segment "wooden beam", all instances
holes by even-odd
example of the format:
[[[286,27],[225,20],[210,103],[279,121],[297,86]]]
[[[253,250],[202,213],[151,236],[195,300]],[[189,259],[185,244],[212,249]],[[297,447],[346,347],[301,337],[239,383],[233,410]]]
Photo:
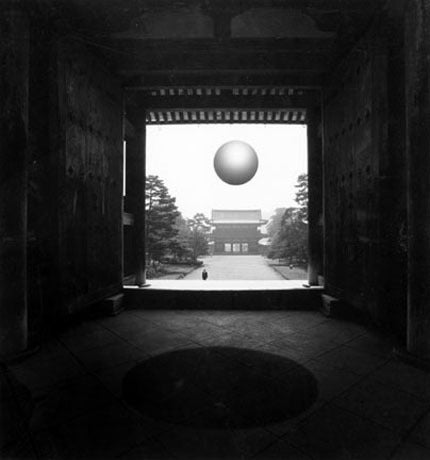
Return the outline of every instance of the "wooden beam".
[[[150,110],[165,109],[178,110],[185,109],[201,110],[210,109],[214,110],[223,109],[251,109],[256,110],[277,109],[288,109],[303,108],[319,105],[319,95],[317,91],[313,94],[308,94],[300,96],[233,96],[229,95],[223,96],[180,96],[158,97],[144,96],[129,94],[129,100],[135,106],[141,107]]]
[[[161,56],[157,52],[136,56],[123,56],[118,62],[117,66],[120,73],[129,72],[140,73],[149,69],[168,72],[175,68],[183,71],[194,70],[210,72],[214,69],[221,70],[237,70],[241,71],[259,69],[266,71],[284,69],[289,71],[322,73],[328,69],[329,61],[327,55],[280,52],[270,53],[266,51],[262,51],[255,53],[214,54],[206,53],[195,53],[191,51],[183,51],[179,53],[166,54]]]
[[[227,123],[232,124],[236,123],[243,124],[256,124],[260,123],[269,124],[303,124],[307,121],[305,109],[287,110],[270,111],[264,110],[242,110],[217,109],[213,110],[206,110],[203,112],[199,110],[190,110],[149,112],[158,115],[154,121],[151,116],[147,120],[147,124],[190,124],[194,123],[205,124],[218,124]],[[175,115],[179,113],[180,115],[179,120]]]
[[[134,57],[149,54],[156,54],[162,56],[187,52],[195,54],[211,54],[226,55],[238,53],[245,54],[261,52],[270,54],[281,52],[308,54],[329,54],[332,52],[336,42],[334,37],[322,38],[311,38],[289,37],[276,39],[270,38],[234,38],[222,41],[221,42],[212,38],[206,39],[156,39],[146,38],[142,39],[136,38],[111,38],[109,44],[113,53],[120,53],[123,55],[133,55]],[[109,42],[100,42],[100,45],[107,46]]]
[[[119,72],[123,77],[123,86],[125,89],[140,90],[146,90],[150,88],[175,87],[189,88],[197,87],[212,87],[214,86],[222,88],[260,86],[281,86],[293,88],[317,89],[322,86],[322,73],[296,73],[289,71],[254,69],[248,72],[240,71],[221,71],[214,69],[211,71],[202,72],[198,71],[186,71],[170,70],[169,72],[141,71],[135,72],[125,71]]]
[[[322,245],[323,239],[322,216],[323,210],[322,157],[321,110],[316,108],[309,111],[307,123],[308,127],[307,132],[308,158],[308,249],[309,256],[308,273],[308,280],[310,286],[319,284],[318,276],[323,275],[322,271],[323,267],[323,252]]]
[[[135,284],[143,287],[146,283],[146,233],[145,195],[146,173],[146,124],[145,119],[146,113],[143,111],[133,116],[129,116],[133,124],[135,135],[126,145],[127,164],[126,175],[126,189],[125,212],[133,215],[133,253],[134,259],[133,264],[136,270]]]

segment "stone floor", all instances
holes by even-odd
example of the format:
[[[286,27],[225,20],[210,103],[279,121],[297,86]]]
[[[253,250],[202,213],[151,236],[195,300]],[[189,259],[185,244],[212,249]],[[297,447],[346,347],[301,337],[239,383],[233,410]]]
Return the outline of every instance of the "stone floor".
[[[235,311],[158,311],[128,310],[118,316],[85,321],[72,327],[24,362],[11,367],[12,373],[32,391],[36,403],[30,426],[28,457],[69,459],[92,458],[157,459],[165,458],[200,459],[217,458],[238,459],[426,459],[430,459],[430,375],[395,360],[392,354],[392,343],[375,332],[355,323],[326,318],[316,311],[279,311],[257,312]]]

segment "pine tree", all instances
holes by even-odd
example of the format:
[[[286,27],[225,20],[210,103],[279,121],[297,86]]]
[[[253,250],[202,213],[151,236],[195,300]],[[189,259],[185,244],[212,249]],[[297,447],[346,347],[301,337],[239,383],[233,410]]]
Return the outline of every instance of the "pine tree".
[[[148,256],[149,260],[159,260],[174,249],[178,229],[176,225],[176,220],[180,214],[175,203],[176,199],[170,196],[168,190],[163,181],[157,176],[149,175],[146,180],[146,239]]]
[[[302,221],[307,221],[308,211],[308,174],[301,174],[298,176],[297,183],[295,186],[297,189],[296,196],[295,200],[299,207],[299,219],[304,220]]]
[[[208,236],[211,229],[210,220],[202,213],[196,213],[193,218],[187,220],[187,225],[190,231],[190,235],[191,239],[190,244],[192,248],[193,252],[193,256],[194,260],[197,260],[198,256],[208,254],[209,246],[209,240]]]
[[[193,257],[193,250],[191,242],[190,231],[189,227],[187,225],[187,220],[180,214],[176,220],[176,226],[178,230],[177,235],[173,244],[173,251],[177,260],[181,261],[189,259]]]
[[[303,263],[307,261],[307,247],[308,243],[307,239],[308,231],[307,216],[308,194],[308,179],[306,174],[301,174],[298,178],[296,200],[298,207],[292,207],[285,209],[278,209],[276,214],[272,216],[271,235],[271,243],[268,255],[269,258],[287,259],[290,263],[294,262]],[[282,217],[279,218],[282,211]]]
[[[177,258],[182,259],[193,259],[195,263],[199,255],[207,255],[209,248],[208,242],[209,238],[209,233],[211,228],[209,219],[201,213],[197,213],[193,218],[183,218],[181,214],[176,221],[178,232],[174,245],[174,252]]]

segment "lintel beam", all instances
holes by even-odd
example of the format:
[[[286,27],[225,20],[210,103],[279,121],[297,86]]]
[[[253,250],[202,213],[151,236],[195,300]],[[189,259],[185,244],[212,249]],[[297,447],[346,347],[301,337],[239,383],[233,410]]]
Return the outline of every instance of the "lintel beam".
[[[174,96],[162,97],[140,96],[137,94],[134,99],[131,93],[128,99],[133,105],[142,107],[148,110],[162,110],[166,109],[175,110],[187,109],[194,110],[208,110],[233,109],[237,110],[246,109],[260,110],[277,109],[285,109],[304,108],[318,105],[319,101],[318,95],[286,96],[234,96],[229,95],[225,96]]]
[[[335,41],[334,37],[322,38],[305,38],[299,37],[277,38],[231,38],[221,42],[213,38],[201,39],[179,39],[127,38],[122,38],[110,37],[109,46],[124,55],[132,55],[137,56],[142,54],[162,56],[181,53],[185,50],[189,50],[194,54],[198,55],[205,54],[229,55],[234,54],[254,54],[261,52],[268,54],[285,53],[318,55],[331,53],[335,45]]]
[[[279,86],[308,89],[319,89],[322,85],[322,73],[308,73],[304,74],[275,70],[267,71],[255,69],[249,72],[233,71],[220,71],[214,70],[210,72],[191,71],[183,72],[175,70],[167,72],[153,72],[143,71],[135,72],[123,71],[119,73],[123,76],[123,88],[133,90],[143,90],[160,88],[165,87],[202,87],[209,86],[224,87],[275,86]]]

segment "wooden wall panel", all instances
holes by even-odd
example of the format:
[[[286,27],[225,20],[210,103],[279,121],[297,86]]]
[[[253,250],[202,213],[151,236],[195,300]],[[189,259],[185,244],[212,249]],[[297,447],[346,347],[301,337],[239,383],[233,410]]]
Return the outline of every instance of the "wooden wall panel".
[[[378,233],[377,216],[379,199],[378,186],[378,155],[375,151],[374,124],[381,122],[373,111],[374,102],[373,97],[374,85],[380,85],[372,79],[373,71],[372,48],[363,41],[358,50],[354,50],[333,77],[331,88],[327,88],[325,94],[325,150],[324,155],[326,180],[325,214],[326,227],[325,238],[326,261],[325,266],[326,286],[335,294],[347,300],[359,308],[368,309],[375,298],[376,273],[378,265]]]
[[[402,336],[405,330],[406,292],[405,275],[406,271],[405,254],[402,248],[400,235],[404,220],[398,218],[404,213],[406,203],[404,147],[404,102],[401,96],[403,81],[401,61],[402,57],[402,40],[390,40],[390,32],[402,36],[401,23],[393,23],[387,15],[380,18],[345,59],[331,77],[330,84],[324,89],[324,110],[325,234],[325,280],[328,291],[360,309],[369,313],[372,318]]]
[[[58,208],[59,230],[59,258],[61,270],[61,295],[67,312],[73,312],[92,302],[121,289],[122,281],[122,139],[122,95],[119,85],[102,63],[82,46],[71,43],[62,43],[59,55],[59,78],[63,80],[64,93],[58,95],[62,99],[60,119],[64,122],[64,157],[60,159],[59,176],[60,189]]]

